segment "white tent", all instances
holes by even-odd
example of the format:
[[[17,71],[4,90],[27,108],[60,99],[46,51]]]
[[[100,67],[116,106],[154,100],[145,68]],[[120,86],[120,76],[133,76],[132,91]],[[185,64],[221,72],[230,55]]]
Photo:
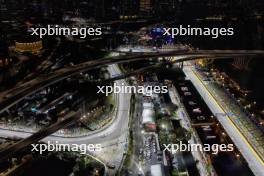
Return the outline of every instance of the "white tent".
[[[151,165],[151,169],[150,167],[151,171],[151,176],[163,176],[164,174],[163,173],[161,164],[154,164],[156,165]]]
[[[144,110],[145,108],[149,108],[153,109],[154,107],[153,103],[149,102],[144,102],[143,105]]]
[[[147,108],[148,109],[143,109],[142,116],[143,120],[142,118],[142,124],[151,123],[155,123],[154,117],[155,115],[155,113],[153,109]]]

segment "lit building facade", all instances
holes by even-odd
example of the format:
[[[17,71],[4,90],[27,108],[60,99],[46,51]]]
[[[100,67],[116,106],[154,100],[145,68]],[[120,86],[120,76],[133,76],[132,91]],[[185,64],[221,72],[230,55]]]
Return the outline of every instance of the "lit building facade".
[[[25,43],[15,42],[15,49],[13,49],[17,52],[21,53],[25,52],[29,52],[33,54],[39,54],[43,48],[42,41],[39,41],[35,42]]]
[[[152,0],[140,0],[140,8],[139,6],[140,14],[143,15],[150,15],[153,11],[153,4]]]

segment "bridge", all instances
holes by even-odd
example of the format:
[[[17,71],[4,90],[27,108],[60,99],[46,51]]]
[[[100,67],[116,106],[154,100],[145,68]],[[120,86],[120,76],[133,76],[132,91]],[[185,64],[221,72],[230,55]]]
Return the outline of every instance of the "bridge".
[[[7,111],[8,113],[8,109],[20,101],[25,97],[30,95],[40,90],[64,79],[69,77],[80,73],[107,65],[117,63],[123,63],[136,61],[143,60],[147,60],[151,58],[170,57],[175,56],[179,56],[171,61],[173,63],[182,62],[190,60],[199,59],[208,59],[206,58],[214,59],[218,59],[238,57],[243,56],[256,57],[264,55],[264,50],[199,50],[197,51],[176,51],[153,53],[139,53],[131,55],[123,55],[114,57],[104,58],[96,60],[86,62],[76,65],[72,67],[64,68],[48,74],[42,75],[30,81],[20,85],[18,85],[14,88],[0,93],[0,113]]]
[[[150,58],[154,58],[174,56],[179,56],[174,59],[170,61],[173,63],[182,62],[189,60],[199,59],[204,58],[218,59],[234,57],[239,56],[245,56],[256,57],[264,55],[264,51],[251,51],[241,50],[235,51],[227,50],[201,51],[185,52],[184,53],[176,51],[175,52],[157,53],[129,55],[100,59],[96,61],[91,61],[80,64],[73,67],[66,68],[62,69],[50,74],[45,75],[23,84],[15,88],[0,94],[0,104],[1,112],[3,112],[21,100],[25,97],[41,89],[53,84],[66,78],[72,76],[81,72],[86,71],[106,65],[117,63],[123,63],[142,60],[146,60]],[[73,118],[68,118],[64,120],[66,121],[59,122],[50,128],[45,129],[38,132],[27,138],[0,152],[2,157],[6,158],[10,156],[13,151],[18,151],[33,142],[35,142],[72,123],[77,120]],[[166,63],[162,63],[137,70],[118,77],[113,79],[120,79],[126,76],[130,76],[137,73],[166,65],[169,62],[164,62]]]
[[[57,122],[46,128],[42,129],[39,131],[26,138],[19,141],[5,148],[0,150],[0,162],[3,161],[9,157],[13,155],[17,152],[23,149],[29,145],[38,141],[44,138],[45,137],[50,135],[55,132],[72,124],[76,121],[78,120],[78,116],[74,116],[75,112],[71,112],[62,120]]]

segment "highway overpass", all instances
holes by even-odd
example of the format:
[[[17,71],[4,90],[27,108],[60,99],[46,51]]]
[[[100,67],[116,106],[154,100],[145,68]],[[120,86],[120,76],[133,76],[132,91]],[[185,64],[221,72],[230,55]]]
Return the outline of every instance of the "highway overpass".
[[[102,146],[108,146],[113,143],[115,144],[121,141],[128,133],[128,128],[130,105],[130,100],[131,94],[121,93],[117,95],[117,110],[114,112],[115,116],[110,124],[99,130],[94,131],[86,135],[81,136],[77,137],[68,137],[56,136],[52,135],[52,133],[73,123],[79,119],[71,114],[67,115],[64,120],[58,122],[46,128],[35,133],[33,132],[27,132],[8,130],[4,129],[0,129],[0,133],[2,137],[9,137],[15,136],[25,138],[18,142],[4,149],[0,150],[0,161],[6,158],[12,156],[16,152],[22,149],[32,143],[34,143],[42,139],[43,142],[52,141],[58,141],[59,143],[76,144],[102,144]],[[109,72],[114,75],[115,74],[121,74],[120,69],[115,65],[110,65],[109,68]],[[125,143],[120,143],[120,150],[118,158],[122,158],[125,150]],[[127,84],[125,80],[117,80],[116,83],[118,85],[125,85]]]
[[[14,88],[0,93],[0,113],[4,112],[27,96],[28,96],[44,88],[62,80],[66,78],[80,73],[107,65],[117,63],[123,63],[142,60],[147,60],[150,58],[156,58],[165,57],[178,56],[180,59],[173,60],[174,63],[197,59],[205,59],[209,58],[214,59],[219,59],[236,57],[243,56],[258,57],[264,55],[264,50],[199,50],[197,51],[173,51],[167,52],[151,53],[127,55],[105,58],[100,59],[86,62],[71,67],[60,69],[53,73],[42,75],[32,80],[20,85],[18,85]]]
[[[42,88],[73,75],[81,72],[99,67],[103,65],[108,65],[112,63],[125,63],[125,62],[141,60],[152,58],[164,57],[175,56],[179,56],[178,59],[173,60],[175,63],[184,61],[191,60],[198,58],[211,58],[220,59],[228,57],[245,56],[262,56],[264,53],[263,51],[259,51],[249,52],[246,54],[244,50],[237,52],[231,53],[230,51],[226,52],[222,52],[222,53],[217,50],[217,52],[213,52],[209,54],[199,53],[195,53],[197,54],[192,53],[182,54],[177,52],[163,53],[157,53],[134,55],[133,56],[129,55],[118,57],[114,57],[102,59],[96,61],[92,61],[88,62],[69,68],[62,69],[57,71],[53,76],[51,74],[51,79],[47,76],[35,79],[36,83],[34,85],[31,80],[30,83],[26,83],[22,85],[22,89],[15,89],[10,91],[11,94],[13,90],[16,97],[17,95],[19,99],[23,99],[26,96],[36,91],[36,89],[40,90]],[[102,133],[105,135],[97,134],[92,137],[88,136],[89,137],[78,138],[76,142],[87,141],[91,143],[96,142],[102,142],[109,138],[109,140],[113,140],[119,136],[120,136],[120,132],[115,131],[114,133],[108,133],[107,130]],[[45,139],[52,140],[64,141],[70,143],[76,140],[60,137],[50,136]],[[13,99],[15,100],[14,104],[20,100]],[[14,134],[21,133],[19,132],[14,132]],[[20,92],[16,95],[16,91]],[[115,127],[111,127],[112,131]],[[24,135],[28,136],[31,134],[26,134]],[[52,80],[52,83],[48,82]],[[29,87],[33,86],[33,88]]]

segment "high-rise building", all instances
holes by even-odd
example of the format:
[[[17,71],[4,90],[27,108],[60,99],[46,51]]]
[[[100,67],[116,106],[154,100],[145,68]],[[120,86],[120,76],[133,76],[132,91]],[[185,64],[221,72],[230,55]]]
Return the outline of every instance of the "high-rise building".
[[[7,55],[8,53],[8,48],[7,39],[6,32],[1,28],[3,24],[0,23],[0,55]]]
[[[89,11],[93,11],[93,17],[97,20],[111,20],[116,19],[119,17],[120,9],[119,5],[121,3],[116,0],[94,0],[89,3]]]
[[[141,15],[150,15],[153,11],[153,1],[151,0],[140,0],[139,9]]]
[[[137,15],[138,15],[139,11],[139,0],[121,0],[121,4],[120,5],[121,9],[121,13],[120,15],[130,16]]]
[[[175,14],[178,9],[179,5],[183,0],[178,0],[180,1],[174,0],[154,0],[154,7],[153,7],[156,14],[162,16],[170,16],[171,14]]]

